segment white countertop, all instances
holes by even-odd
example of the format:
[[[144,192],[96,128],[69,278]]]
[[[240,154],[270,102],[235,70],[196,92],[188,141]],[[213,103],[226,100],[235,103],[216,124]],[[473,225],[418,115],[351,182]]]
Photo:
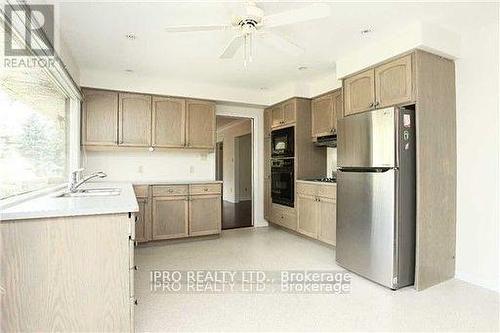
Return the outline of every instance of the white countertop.
[[[173,180],[175,181],[159,180],[142,180],[138,181],[132,181],[132,184],[137,185],[183,185],[198,184],[223,183],[223,181],[213,180],[191,180],[181,181]]]
[[[335,182],[325,182],[321,181],[303,180],[297,180],[297,182],[305,183],[309,184],[320,185],[324,185],[335,186],[338,184]]]
[[[108,196],[76,197],[58,197],[56,196],[66,191],[65,189],[22,202],[2,210],[0,216],[0,220],[15,220],[41,218],[60,217],[90,215],[97,215],[136,212],[139,210],[135,194],[131,183],[119,182],[90,182],[82,185],[82,188],[121,188],[120,195]]]

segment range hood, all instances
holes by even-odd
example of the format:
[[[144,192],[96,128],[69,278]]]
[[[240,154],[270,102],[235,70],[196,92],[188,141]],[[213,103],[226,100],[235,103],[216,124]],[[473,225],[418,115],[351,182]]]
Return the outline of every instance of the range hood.
[[[336,134],[318,137],[316,142],[315,143],[316,146],[335,147],[337,147],[337,134],[335,133]]]

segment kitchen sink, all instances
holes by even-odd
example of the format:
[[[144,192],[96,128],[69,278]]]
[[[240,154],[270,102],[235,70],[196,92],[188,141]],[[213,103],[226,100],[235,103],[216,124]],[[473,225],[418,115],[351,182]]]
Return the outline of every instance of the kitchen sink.
[[[61,194],[57,195],[57,197],[83,197],[104,196],[113,196],[120,195],[122,189],[118,188],[95,188],[93,189],[82,189],[78,190],[75,192],[65,192]]]

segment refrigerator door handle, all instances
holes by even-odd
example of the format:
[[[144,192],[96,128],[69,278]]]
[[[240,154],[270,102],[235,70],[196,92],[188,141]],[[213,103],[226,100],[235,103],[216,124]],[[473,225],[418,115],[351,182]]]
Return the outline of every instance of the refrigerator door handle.
[[[382,173],[386,172],[390,170],[396,170],[399,168],[391,167],[385,167],[369,168],[349,167],[341,167],[337,169],[340,172],[350,172],[375,173]]]

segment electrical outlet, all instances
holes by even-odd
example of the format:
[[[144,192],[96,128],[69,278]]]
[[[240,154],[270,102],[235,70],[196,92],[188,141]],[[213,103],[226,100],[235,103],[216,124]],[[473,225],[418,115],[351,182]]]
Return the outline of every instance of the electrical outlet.
[[[195,167],[194,166],[190,166],[190,170],[189,168],[190,174],[194,174],[195,170]]]
[[[143,166],[141,165],[139,166],[137,172],[138,170],[138,173],[142,174],[143,172]]]

